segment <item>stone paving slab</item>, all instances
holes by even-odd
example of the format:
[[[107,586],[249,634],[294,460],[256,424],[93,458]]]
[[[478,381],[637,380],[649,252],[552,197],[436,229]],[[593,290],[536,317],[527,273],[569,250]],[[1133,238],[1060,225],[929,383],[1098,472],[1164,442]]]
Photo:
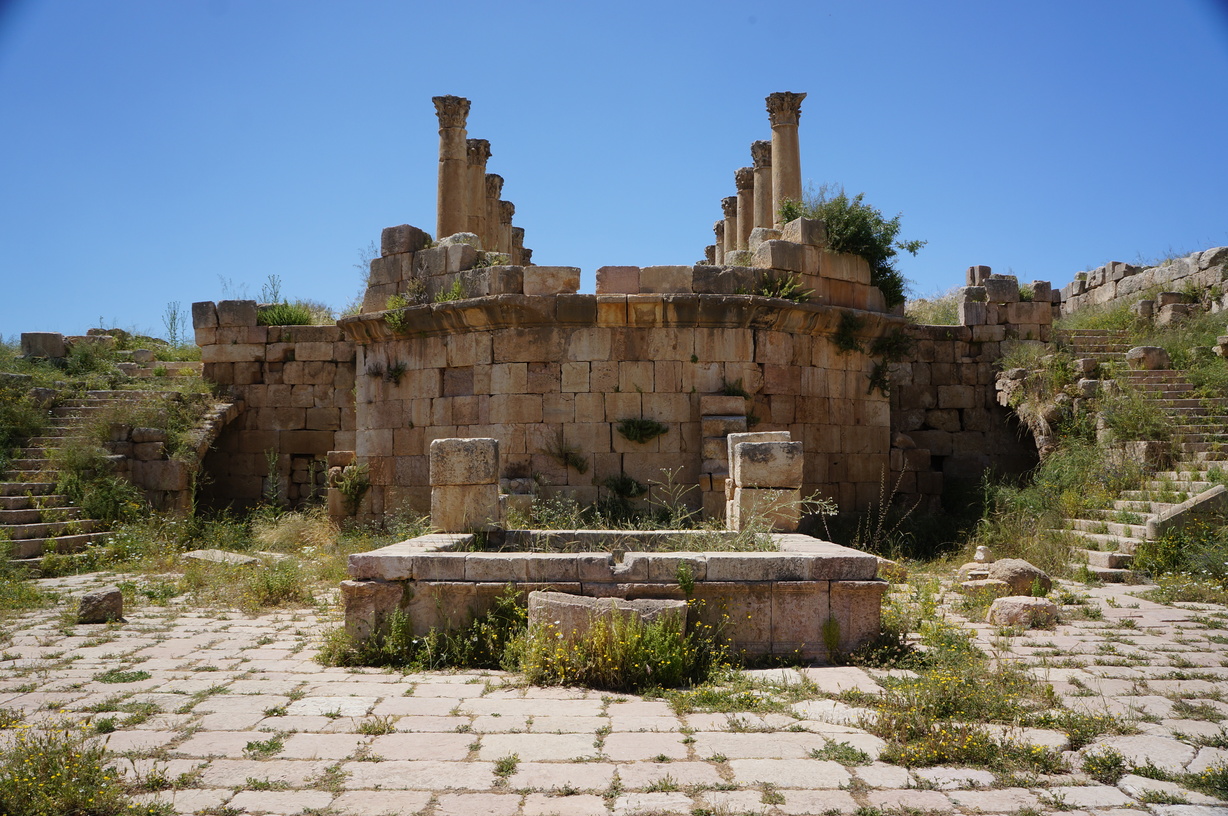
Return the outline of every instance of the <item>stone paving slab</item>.
[[[886,744],[863,728],[873,712],[834,697],[845,693],[880,694],[889,678],[910,676],[908,671],[831,667],[768,670],[752,675],[816,695],[785,712],[675,713],[665,700],[582,689],[525,687],[505,672],[389,672],[379,669],[324,667],[315,662],[319,633],[337,618],[307,609],[249,616],[233,611],[135,607],[121,627],[64,629],[54,608],[8,622],[10,660],[0,660],[0,707],[27,711],[27,717],[111,718],[118,729],[105,737],[125,778],[178,780],[179,789],[141,795],[141,801],[169,801],[179,814],[228,807],[237,812],[298,814],[308,811],[355,816],[473,814],[609,816],[614,813],[837,814],[872,806],[887,811],[1004,814],[1026,810],[1074,816],[1137,816],[1145,806],[1156,816],[1228,816],[1227,805],[1173,783],[1128,775],[1116,786],[1095,783],[1078,771],[1082,755],[1112,748],[1131,762],[1182,774],[1228,765],[1228,749],[1212,747],[1228,733],[1228,704],[1219,698],[1228,681],[1228,644],[1206,639],[1228,630],[1222,607],[1174,608],[1135,599],[1140,587],[1073,587],[1101,609],[1102,620],[1063,620],[1056,628],[1007,637],[985,624],[965,624],[980,646],[1052,683],[1062,699],[1081,710],[1121,713],[1139,733],[1098,738],[1071,757],[1073,774],[1001,781],[981,768],[908,768],[877,762],[846,766],[811,755],[842,742],[876,759]],[[1066,750],[1069,741],[1062,731],[989,724],[987,731],[1012,741]],[[43,583],[81,590],[116,578],[77,576]],[[101,682],[113,668],[150,673],[150,678],[126,683]],[[515,756],[518,762],[505,779],[495,775],[495,761]],[[131,705],[153,705],[153,709],[126,724]],[[1155,798],[1185,798],[1185,805],[1146,804]],[[263,743],[267,753],[247,751],[249,743]]]

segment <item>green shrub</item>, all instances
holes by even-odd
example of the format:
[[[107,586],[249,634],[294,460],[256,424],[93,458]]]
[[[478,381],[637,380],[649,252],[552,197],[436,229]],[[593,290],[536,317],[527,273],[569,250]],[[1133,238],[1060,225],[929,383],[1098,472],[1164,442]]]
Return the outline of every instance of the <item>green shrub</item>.
[[[313,325],[316,321],[316,317],[310,305],[300,301],[291,302],[283,301],[278,303],[262,306],[259,310],[257,318],[258,325],[267,326],[282,326]]]
[[[81,508],[86,517],[106,522],[134,520],[146,507],[144,496],[138,488],[112,472],[114,466],[107,451],[88,440],[73,439],[51,453],[50,459],[57,474],[57,490]]]
[[[890,219],[885,218],[882,212],[864,202],[864,192],[849,198],[842,187],[824,184],[816,191],[809,189],[800,207],[788,201],[781,212],[782,224],[796,217],[816,218],[825,221],[829,248],[836,252],[858,255],[868,262],[871,272],[871,283],[882,290],[889,308],[905,302],[906,279],[893,265],[900,250],[914,255],[925,245],[926,241],[897,241],[901,227],[899,214]]]
[[[668,432],[668,426],[653,419],[639,417],[622,419],[616,426],[618,433],[630,441],[642,444]]]
[[[30,397],[27,388],[6,384],[0,379],[0,474],[5,470],[17,447],[22,445],[28,438],[41,435],[49,422],[48,411]]]
[[[960,325],[957,289],[952,289],[944,293],[937,293],[921,298],[909,299],[905,305],[905,316],[914,323],[925,325]]]
[[[463,283],[460,279],[456,279],[449,288],[440,290],[435,296],[434,301],[438,303],[457,301],[467,299],[469,296]]]
[[[170,804],[135,804],[124,791],[122,775],[113,765],[104,742],[92,738],[93,730],[82,724],[56,722],[42,728],[23,730],[6,743],[0,754],[0,812],[10,816],[116,816],[120,814],[171,814],[173,810]]]
[[[767,297],[778,298],[800,303],[808,302],[813,295],[813,290],[803,288],[797,275],[789,273],[783,273],[779,276],[772,273],[766,273],[760,281],[755,294]]]

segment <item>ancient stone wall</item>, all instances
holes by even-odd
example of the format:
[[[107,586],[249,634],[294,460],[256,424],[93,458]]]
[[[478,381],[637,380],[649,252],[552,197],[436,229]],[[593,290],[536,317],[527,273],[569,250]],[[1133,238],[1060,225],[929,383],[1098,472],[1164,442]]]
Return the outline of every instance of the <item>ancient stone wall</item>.
[[[892,478],[905,502],[920,496],[923,506],[936,510],[949,480],[978,480],[988,469],[1001,474],[1020,473],[1035,465],[1037,458],[1035,444],[1010,411],[997,405],[995,388],[996,366],[1008,342],[1049,342],[1056,304],[1055,293],[1047,282],[1035,281],[1021,288],[1014,276],[992,275],[989,267],[977,266],[968,269],[967,286],[959,290],[961,326],[910,325],[907,330],[913,345],[903,360],[892,365],[891,413],[892,443],[890,455]]]
[[[1077,273],[1073,281],[1061,289],[1064,313],[1068,314],[1090,306],[1110,307],[1124,303],[1131,304],[1163,291],[1189,291],[1201,293],[1210,291],[1217,306],[1224,307],[1225,282],[1228,278],[1228,247],[1216,247],[1179,258],[1175,258],[1155,266],[1143,267],[1120,262],[1111,262],[1088,272]]]
[[[354,449],[354,347],[336,326],[257,326],[258,308],[254,300],[193,303],[193,318],[197,345],[201,346],[204,378],[228,390],[241,407],[237,417],[222,430],[214,447],[204,460],[207,482],[202,486],[200,500],[207,506],[248,506],[274,494],[292,507],[313,498],[323,499],[327,452]],[[270,456],[276,461],[275,481],[270,481]]]
[[[373,486],[364,511],[376,516],[403,504],[422,511],[429,506],[428,453],[431,440],[452,437],[487,437],[499,439],[504,479],[536,478],[546,495],[565,489],[583,503],[598,500],[608,478],[626,475],[644,484],[672,478],[696,489],[687,501],[718,517],[723,513],[727,433],[748,430],[788,430],[807,452],[804,492],[817,491],[851,509],[872,503],[888,465],[889,413],[886,395],[866,387],[875,364],[864,348],[902,320],[885,314],[881,292],[869,284],[869,270],[863,260],[824,251],[818,224],[789,224],[786,240],[761,241],[751,254],[755,267],[706,266],[604,267],[597,271],[597,294],[578,294],[579,270],[567,267],[479,266],[483,254],[468,246],[426,247],[414,227],[403,226],[384,231],[385,256],[375,262],[366,304],[375,307],[393,294],[442,291],[461,280],[469,299],[425,304],[345,318],[338,323],[357,344],[356,454],[369,465]],[[758,291],[766,278],[791,274],[815,292],[808,303],[736,293]],[[645,441],[633,441],[618,430],[625,420],[660,422],[665,432]],[[860,350],[842,351],[833,338],[849,323],[844,315],[855,315]],[[566,451],[583,459],[584,470],[564,463]]]

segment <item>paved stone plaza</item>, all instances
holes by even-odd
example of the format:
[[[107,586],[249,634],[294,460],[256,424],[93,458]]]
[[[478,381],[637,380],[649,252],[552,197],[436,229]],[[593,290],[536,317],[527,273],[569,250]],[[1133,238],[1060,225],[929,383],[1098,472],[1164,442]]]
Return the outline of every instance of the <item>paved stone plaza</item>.
[[[495,672],[406,674],[323,667],[314,661],[322,631],[339,621],[313,611],[282,611],[253,618],[236,612],[138,605],[117,625],[66,625],[62,605],[8,624],[12,637],[0,656],[0,707],[25,711],[28,723],[50,717],[116,716],[120,728],[107,736],[126,773],[181,781],[180,788],[147,795],[172,802],[179,813],[490,814],[839,814],[867,807],[895,812],[1137,814],[1143,809],[1162,816],[1228,815],[1228,806],[1173,784],[1127,775],[1116,787],[1076,774],[1001,783],[988,771],[955,767],[912,770],[877,762],[845,766],[809,753],[839,741],[876,757],[883,742],[856,726],[864,712],[822,695],[793,706],[794,714],[674,714],[665,702],[566,688],[522,688],[514,677]],[[974,625],[982,647],[1004,659],[1020,660],[1048,681],[1067,706],[1137,717],[1141,734],[1103,739],[1134,764],[1195,773],[1228,762],[1228,748],[1198,747],[1200,743],[1224,744],[1228,702],[1228,609],[1210,605],[1183,604],[1180,609],[1133,598],[1144,586],[1073,587],[1104,613],[1100,620],[1081,620],[1007,639],[986,625]],[[875,691],[876,672],[843,667],[758,672],[766,680],[799,682],[803,674],[829,696],[850,688]],[[87,713],[101,702],[154,703],[161,712],[138,724],[123,726],[124,714]],[[82,576],[41,582],[70,596],[105,583],[116,576]],[[1064,747],[1064,734],[1042,730],[1025,735],[1033,744]],[[100,676],[112,669],[148,673],[148,679],[104,683]],[[1145,804],[1183,797],[1188,804]],[[504,757],[520,759],[509,776]]]

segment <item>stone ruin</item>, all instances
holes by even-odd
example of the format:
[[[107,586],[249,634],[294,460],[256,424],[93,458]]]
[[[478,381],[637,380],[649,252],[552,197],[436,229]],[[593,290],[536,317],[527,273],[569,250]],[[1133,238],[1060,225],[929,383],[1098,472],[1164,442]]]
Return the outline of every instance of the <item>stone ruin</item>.
[[[1014,278],[971,267],[959,326],[913,326],[886,305],[863,258],[830,251],[823,222],[804,219],[778,223],[782,203],[802,197],[798,131],[803,93],[775,93],[766,98],[772,137],[750,145],[751,165],[734,172],[735,194],[723,200],[714,242],[697,265],[599,267],[594,294],[580,294],[578,268],[534,265],[497,175],[487,173],[490,143],[467,137],[468,99],[436,97],[440,134],[437,240],[410,224],[386,228],[359,314],[331,326],[259,327],[251,300],[194,304],[193,320],[207,378],[228,389],[241,409],[204,464],[211,478],[205,505],[249,505],[259,501],[269,480],[310,480],[336,463],[364,468],[370,485],[355,510],[370,521],[403,507],[421,513],[431,509],[430,447],[438,439],[491,438],[500,441],[498,489],[505,503],[525,509],[536,499],[567,493],[584,505],[607,495],[613,479],[656,489],[661,481],[689,489],[687,503],[712,518],[738,508],[737,491],[770,489],[735,484],[729,436],[744,433],[785,434],[801,451],[789,483],[769,488],[828,498],[846,513],[868,508],[894,489],[897,499],[935,509],[950,479],[976,479],[988,468],[1015,473],[1035,464],[1035,450],[995,399],[993,366],[1006,339],[1047,340],[1058,293],[1039,281],[1025,303]],[[757,294],[767,282],[790,277],[812,294],[805,303]]]

